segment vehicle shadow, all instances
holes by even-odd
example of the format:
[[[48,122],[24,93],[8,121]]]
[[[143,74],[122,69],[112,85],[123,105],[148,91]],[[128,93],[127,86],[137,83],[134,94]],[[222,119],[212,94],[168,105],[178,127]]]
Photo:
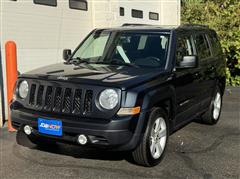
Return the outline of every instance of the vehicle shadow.
[[[70,156],[75,158],[88,159],[104,160],[113,161],[118,161],[125,160],[133,164],[135,164],[129,152],[123,152],[111,151],[109,150],[96,148],[79,146],[79,145],[66,144],[58,143],[50,145],[49,144],[45,146],[43,145],[40,146],[36,145],[30,141],[26,135],[22,132],[18,131],[16,135],[16,141],[19,145],[35,150],[39,150],[45,152],[61,155]]]

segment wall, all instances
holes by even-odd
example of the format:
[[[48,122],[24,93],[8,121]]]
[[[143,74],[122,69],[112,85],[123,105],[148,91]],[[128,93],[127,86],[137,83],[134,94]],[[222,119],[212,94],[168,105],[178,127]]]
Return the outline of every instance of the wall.
[[[93,27],[109,27],[122,25],[124,23],[133,23],[161,25],[180,25],[180,0],[122,0],[116,1],[112,0],[98,0],[94,1],[94,5],[92,10],[93,16]],[[143,10],[143,19],[137,18],[132,18],[131,13],[131,9]],[[159,20],[149,20],[149,12],[154,12],[159,13]],[[123,7],[125,10],[125,16],[119,16],[119,7]]]
[[[180,25],[180,18],[181,14],[180,13],[181,5],[181,1],[179,0],[161,0],[160,5],[161,21],[161,25]]]

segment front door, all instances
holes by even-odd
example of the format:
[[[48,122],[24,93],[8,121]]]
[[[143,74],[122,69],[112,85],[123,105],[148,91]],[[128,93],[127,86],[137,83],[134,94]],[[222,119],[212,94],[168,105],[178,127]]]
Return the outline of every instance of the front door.
[[[199,66],[195,68],[184,69],[178,68],[179,64],[182,60],[184,56],[187,56],[196,55],[196,53],[193,47],[193,40],[191,35],[185,35],[183,36],[178,36],[177,38],[176,57],[175,80],[174,80],[176,92],[176,100],[177,104],[176,115],[175,126],[178,126],[192,119],[193,115],[197,113],[200,106],[199,96],[199,92],[201,87],[201,67]]]

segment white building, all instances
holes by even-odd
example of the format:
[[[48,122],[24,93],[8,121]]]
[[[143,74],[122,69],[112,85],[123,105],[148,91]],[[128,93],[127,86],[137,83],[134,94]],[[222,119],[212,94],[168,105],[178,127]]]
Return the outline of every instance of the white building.
[[[22,73],[38,67],[62,61],[62,50],[65,48],[69,48],[74,49],[87,34],[94,28],[105,27],[119,26],[125,23],[138,23],[164,25],[176,25],[180,24],[180,0],[1,0],[0,3],[0,34],[1,36],[0,41],[2,49],[2,66],[4,82],[6,85],[5,66],[5,62],[4,45],[7,40],[14,40],[17,45],[17,52],[18,70]]]

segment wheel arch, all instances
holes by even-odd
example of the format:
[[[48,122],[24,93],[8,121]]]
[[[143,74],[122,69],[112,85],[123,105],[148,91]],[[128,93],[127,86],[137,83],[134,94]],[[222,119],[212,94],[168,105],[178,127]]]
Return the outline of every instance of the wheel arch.
[[[150,111],[155,107],[159,107],[163,109],[167,114],[169,120],[170,130],[172,129],[174,121],[176,114],[176,96],[175,89],[174,87],[169,85],[170,86],[165,86],[160,88],[156,90],[151,91],[146,94],[143,101],[142,109],[145,110]],[[147,124],[149,116],[146,116],[145,123],[146,124]],[[143,133],[145,130],[144,128],[144,130]]]

